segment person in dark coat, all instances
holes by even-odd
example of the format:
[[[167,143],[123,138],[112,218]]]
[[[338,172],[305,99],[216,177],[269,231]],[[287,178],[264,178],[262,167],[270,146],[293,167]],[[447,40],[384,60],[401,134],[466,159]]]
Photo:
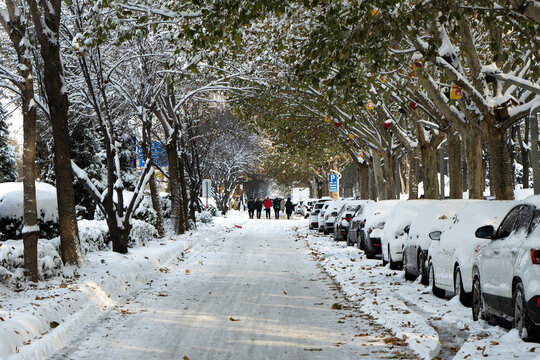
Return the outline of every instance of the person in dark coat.
[[[279,213],[281,209],[281,205],[282,199],[278,198],[275,198],[273,201],[273,206],[275,213],[275,219],[279,219]]]
[[[272,206],[272,201],[271,201],[268,196],[264,202],[264,206],[266,214],[266,219],[271,219],[271,215],[270,211]]]
[[[252,219],[254,218],[255,206],[255,200],[254,202],[253,198],[250,198],[247,203],[249,218]]]
[[[263,204],[262,202],[258,197],[255,202],[255,207],[257,215],[257,219],[261,219],[262,210]]]
[[[285,208],[287,216],[287,219],[290,219],[291,214],[292,215],[294,208],[294,206],[292,202],[291,201],[290,196],[285,203]]]

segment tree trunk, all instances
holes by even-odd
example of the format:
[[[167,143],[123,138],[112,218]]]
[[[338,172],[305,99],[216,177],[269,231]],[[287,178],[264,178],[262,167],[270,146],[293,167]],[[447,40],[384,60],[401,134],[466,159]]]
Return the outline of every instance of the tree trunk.
[[[471,131],[460,135],[465,139],[465,148],[467,164],[467,172],[469,195],[469,199],[484,199],[483,194],[485,182],[484,181],[484,173],[482,163],[482,141],[479,135]]]
[[[368,165],[365,161],[361,163],[356,163],[358,164],[359,178],[359,186],[360,198],[365,200],[369,199],[369,167]]]
[[[522,136],[521,131],[518,131],[518,137],[520,144],[521,153],[521,157],[523,169],[523,175],[522,184],[524,189],[529,188],[529,149],[528,145],[529,139],[529,120],[526,118],[524,122],[524,132],[523,130],[524,137]]]
[[[39,278],[38,263],[38,246],[39,230],[37,218],[37,210],[35,180],[36,176],[35,169],[36,145],[36,109],[35,105],[31,105],[34,96],[32,75],[31,71],[20,71],[20,75],[25,79],[21,90],[23,121],[23,141],[24,145],[23,160],[23,172],[24,214],[23,218],[24,222],[23,232],[24,256],[24,262],[26,273],[30,281],[37,282]],[[28,61],[26,65],[28,69],[32,69],[32,64]]]
[[[413,151],[408,153],[409,157],[408,177],[409,179],[409,200],[418,199],[418,179],[419,165],[420,161],[418,157],[418,151],[415,147]]]
[[[430,146],[426,143],[420,145],[420,151],[422,162],[423,179],[424,199],[439,199],[439,184],[438,179],[437,156],[437,151]]]
[[[385,181],[382,167],[381,163],[380,158],[377,151],[371,150],[372,161],[373,165],[373,173],[376,190],[376,195],[375,199],[382,200],[388,200],[388,194],[386,190]]]
[[[396,199],[396,180],[395,182],[396,169],[395,171],[396,165],[395,156],[384,154],[384,162],[383,171],[385,182],[384,180],[386,195],[386,199]]]
[[[488,125],[485,133],[490,156],[490,165],[493,182],[494,183],[490,184],[493,188],[495,196],[497,200],[513,200],[514,196],[512,182],[512,168],[505,137],[505,131],[495,126],[490,126]]]
[[[189,214],[188,203],[187,186],[185,178],[184,161],[182,156],[178,156],[178,169],[182,195],[182,207],[183,211],[184,229],[187,230],[189,229]]]
[[[43,81],[48,104],[54,142],[54,159],[56,178],[59,225],[62,259],[65,264],[80,264],[82,261],[77,223],[73,185],[73,175],[70,158],[70,140],[68,128],[68,98],[65,87],[63,69],[60,57],[60,45],[59,34],[61,7],[61,1],[55,0],[38,3],[32,0],[29,4],[33,22],[37,30],[41,56],[43,60]]]
[[[458,133],[451,131],[447,132],[448,143],[447,150],[448,158],[448,162],[450,186],[450,195],[449,193],[451,199],[461,199],[463,196],[462,168],[461,167],[462,162],[461,155],[461,142]]]
[[[169,166],[169,183],[171,195],[171,214],[173,221],[173,230],[175,234],[183,234],[185,231],[182,200],[182,193],[178,165],[178,156],[176,143],[177,141],[177,133],[175,129],[166,145],[166,148]]]

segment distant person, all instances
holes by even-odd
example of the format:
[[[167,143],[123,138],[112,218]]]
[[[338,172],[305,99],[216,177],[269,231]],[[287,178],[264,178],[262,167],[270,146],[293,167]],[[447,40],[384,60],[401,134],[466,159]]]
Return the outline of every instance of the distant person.
[[[266,214],[266,219],[271,219],[271,215],[270,211],[272,207],[272,201],[271,201],[268,196],[264,202],[264,206]]]
[[[291,201],[290,197],[289,197],[286,202],[285,205],[285,210],[287,215],[287,219],[290,219],[291,214],[292,215],[294,208],[294,206],[292,202]]]
[[[255,200],[254,202],[253,198],[250,198],[247,203],[249,218],[252,219],[254,218],[255,206]]]
[[[273,206],[275,213],[275,219],[279,219],[279,213],[281,209],[281,203],[282,199],[278,198],[275,198],[273,201]]]
[[[255,205],[255,207],[257,215],[257,219],[261,219],[261,218],[263,203],[259,198],[256,198]]]

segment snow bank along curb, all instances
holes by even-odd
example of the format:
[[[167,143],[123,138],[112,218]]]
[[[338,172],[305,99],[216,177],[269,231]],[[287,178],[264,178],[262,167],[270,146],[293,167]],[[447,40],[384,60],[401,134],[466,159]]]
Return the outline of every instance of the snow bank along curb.
[[[43,358],[68,344],[70,339],[77,335],[85,324],[95,320],[106,312],[112,310],[120,299],[130,296],[152,279],[157,277],[162,269],[173,261],[182,257],[184,252],[204,237],[205,233],[216,232],[215,226],[211,231],[209,226],[205,226],[196,233],[188,233],[179,237],[162,239],[150,242],[147,246],[132,249],[125,255],[109,252],[90,252],[85,259],[86,264],[79,268],[66,268],[64,272],[72,274],[66,279],[56,278],[47,282],[40,283],[36,289],[27,289],[17,303],[17,307],[11,311],[0,309],[0,353],[0,358]],[[15,299],[13,292],[10,296]]]
[[[322,238],[321,242],[315,241],[308,234],[305,238],[308,246],[324,268],[340,285],[345,294],[353,301],[360,301],[360,309],[365,313],[371,316],[375,322],[393,331],[396,337],[402,339],[413,350],[423,358],[431,359],[439,352],[440,342],[437,332],[426,321],[424,317],[413,313],[401,299],[391,296],[386,292],[382,295],[378,293],[385,284],[381,282],[378,288],[376,276],[369,276],[374,279],[367,284],[366,279],[355,276],[362,271],[368,272],[365,266],[360,266],[359,261],[362,257],[359,250],[341,243],[337,244],[331,238]]]

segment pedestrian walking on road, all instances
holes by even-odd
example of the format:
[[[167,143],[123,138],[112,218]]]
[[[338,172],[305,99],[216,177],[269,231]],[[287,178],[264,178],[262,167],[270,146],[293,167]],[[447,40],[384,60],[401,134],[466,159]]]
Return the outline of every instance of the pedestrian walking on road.
[[[272,201],[271,201],[268,196],[264,202],[264,206],[266,214],[266,219],[271,219],[271,215],[270,211],[272,206]]]
[[[255,205],[256,212],[257,216],[257,219],[261,219],[262,209],[263,205],[262,201],[258,198],[256,198]]]
[[[273,201],[273,206],[275,213],[275,219],[279,219],[279,213],[281,209],[281,205],[282,199],[278,198],[275,198]]]
[[[294,207],[293,203],[291,201],[290,197],[289,197],[286,202],[285,205],[285,210],[287,215],[287,219],[290,219],[291,214],[292,215]]]
[[[253,198],[250,198],[247,203],[249,218],[252,219],[254,218],[255,206],[255,200],[254,202]]]

